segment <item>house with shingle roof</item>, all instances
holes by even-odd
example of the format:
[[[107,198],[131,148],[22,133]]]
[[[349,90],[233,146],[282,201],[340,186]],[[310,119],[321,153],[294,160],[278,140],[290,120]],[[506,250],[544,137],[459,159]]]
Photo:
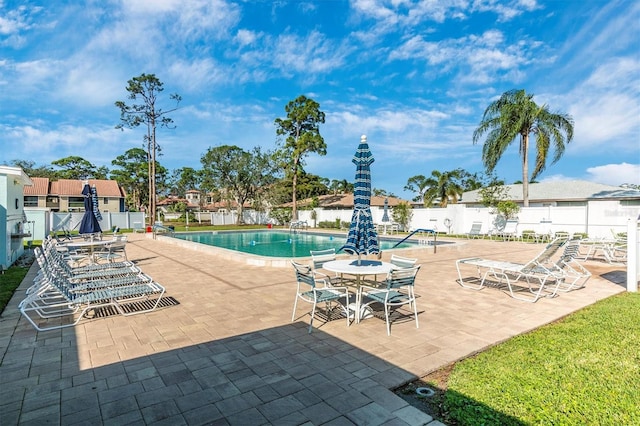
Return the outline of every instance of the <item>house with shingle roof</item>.
[[[62,179],[55,181],[41,177],[32,177],[33,185],[23,187],[24,207],[47,209],[58,212],[84,212],[84,199],[82,192],[85,180]],[[101,212],[125,212],[125,192],[115,180],[88,179],[89,186],[95,186],[98,196],[98,207]]]
[[[640,190],[615,186],[606,185],[582,180],[564,180],[535,183],[529,183],[529,207],[554,206],[585,206],[588,202],[601,201],[616,201],[623,205],[640,205]],[[482,207],[480,190],[464,192],[459,203],[469,207]],[[522,184],[504,185],[506,192],[506,199],[511,200],[522,206],[523,202],[522,189]]]
[[[342,193],[340,194],[330,194],[322,195],[317,197],[318,203],[318,207],[328,210],[331,209],[353,209],[354,205],[354,193]],[[388,201],[388,207],[392,208],[403,202],[409,202],[395,197],[375,196],[371,196],[370,203],[371,207],[383,207],[386,198]],[[309,207],[314,199],[312,198],[308,198],[303,200],[299,200],[297,204],[298,208],[302,208]],[[293,203],[289,202],[282,205],[282,207],[292,207]]]

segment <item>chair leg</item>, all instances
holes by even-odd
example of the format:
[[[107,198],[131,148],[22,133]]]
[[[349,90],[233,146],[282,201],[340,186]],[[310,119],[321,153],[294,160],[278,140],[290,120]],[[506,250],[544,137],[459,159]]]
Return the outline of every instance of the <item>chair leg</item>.
[[[316,306],[317,302],[314,300],[312,309],[311,313],[311,317],[309,327],[308,333],[311,334],[312,330],[312,326],[315,315]]]
[[[295,318],[296,308],[297,308],[298,294],[296,294],[294,302],[293,313],[292,312],[292,317],[291,321],[293,322]]]
[[[388,336],[390,336],[390,328],[389,309],[389,305],[385,303],[384,308],[385,306],[385,315],[387,331]]]
[[[408,291],[410,291],[410,296],[413,304],[414,312],[416,323],[416,328],[419,328],[419,325],[417,311],[417,306],[415,294],[414,290],[412,288]]]

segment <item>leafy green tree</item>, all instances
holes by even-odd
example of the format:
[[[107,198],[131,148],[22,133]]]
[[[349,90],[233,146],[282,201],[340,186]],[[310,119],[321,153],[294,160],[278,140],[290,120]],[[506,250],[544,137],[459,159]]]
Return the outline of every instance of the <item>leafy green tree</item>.
[[[508,192],[506,187],[504,186],[504,182],[499,180],[495,179],[485,186],[479,190],[479,201],[486,207],[495,209],[500,201],[507,200],[508,196]]]
[[[201,180],[201,172],[189,167],[182,167],[173,171],[170,180],[170,192],[175,195],[185,196],[187,190],[195,190],[199,189]]]
[[[415,176],[409,179],[405,189],[419,193],[421,196],[415,198],[414,201],[419,201],[421,197],[425,207],[431,207],[436,199],[440,199],[440,207],[446,207],[450,199],[456,204],[463,191],[461,183],[465,172],[461,169],[454,169],[456,170],[446,172],[432,171],[431,177],[427,178],[421,175]]]
[[[203,179],[203,187],[208,188],[218,187],[229,197],[237,203],[237,224],[243,223],[243,207],[245,202],[262,197],[262,191],[274,182],[274,169],[270,154],[261,152],[259,147],[254,148],[250,153],[236,146],[223,145],[215,148],[209,148],[201,158]]]
[[[141,148],[133,148],[111,161],[112,165],[116,167],[111,172],[111,177],[117,181],[126,191],[126,202],[130,211],[140,211],[143,205],[148,205],[149,198],[148,194],[148,174],[147,153]],[[158,164],[155,169],[158,169]]]
[[[483,178],[482,174],[474,173],[472,174],[464,170],[460,169],[462,177],[460,183],[462,187],[463,191],[471,191],[476,190],[482,188],[483,184]]]
[[[552,164],[556,163],[562,156],[565,150],[565,143],[569,143],[573,137],[573,119],[567,114],[550,112],[547,105],[538,106],[533,100],[533,94],[528,94],[523,90],[512,90],[504,93],[498,100],[493,102],[488,106],[478,127],[473,133],[473,144],[477,143],[483,135],[488,134],[483,147],[482,157],[485,168],[488,172],[492,172],[508,146],[519,137],[519,151],[522,158],[523,203],[525,207],[529,207],[528,183],[537,177],[545,169],[550,147],[553,145],[555,153],[552,160]],[[531,134],[535,135],[536,157],[533,171],[529,177],[529,160],[530,138]]]
[[[71,179],[78,180],[94,178],[104,179],[93,164],[81,157],[77,156],[70,156],[58,160],[52,161],[52,165],[62,168],[56,172],[59,179]]]
[[[411,221],[413,216],[412,207],[408,202],[403,201],[391,209],[392,220],[397,223],[401,225],[403,230],[408,230],[409,224]]]
[[[313,174],[307,173],[304,170],[299,173],[297,180],[297,190],[296,199],[299,200],[315,197],[329,193],[329,189],[324,182],[327,180]],[[289,202],[292,198],[293,187],[292,182],[293,178],[291,174],[287,173],[285,177],[276,182],[270,191],[271,195],[271,200],[273,204],[281,204]]]
[[[25,173],[30,177],[39,177],[48,178],[52,180],[57,179],[57,173],[52,167],[48,165],[44,165],[36,166],[34,161],[28,160],[22,160],[16,159],[9,162],[13,166],[22,168]]]
[[[276,118],[275,123],[277,127],[276,134],[280,137],[284,137],[284,141],[281,145],[278,156],[286,165],[292,176],[292,219],[298,219],[297,210],[297,183],[298,177],[304,166],[304,158],[310,153],[316,153],[322,156],[326,155],[326,144],[320,133],[319,125],[325,122],[325,114],[319,109],[320,105],[312,99],[302,95],[294,100],[289,102],[285,108],[287,119]]]
[[[355,187],[354,184],[345,179],[344,179],[337,181],[337,188],[339,193],[345,194],[354,192]]]
[[[163,84],[154,74],[143,74],[129,80],[126,89],[129,93],[128,98],[134,103],[128,104],[122,101],[116,101],[115,106],[120,109],[120,124],[116,125],[116,129],[135,128],[141,125],[146,125],[147,132],[143,138],[147,153],[149,197],[149,215],[153,221],[156,215],[157,180],[156,159],[159,148],[156,138],[157,127],[174,128],[173,120],[166,115],[177,110],[182,97],[177,94],[170,94],[169,99],[175,102],[175,107],[165,111],[157,105],[158,97],[164,89]]]
[[[426,206],[425,197],[425,193],[429,185],[427,178],[423,175],[416,175],[408,179],[407,183],[404,188],[405,190],[413,192],[417,194],[413,199],[414,202],[422,201]]]

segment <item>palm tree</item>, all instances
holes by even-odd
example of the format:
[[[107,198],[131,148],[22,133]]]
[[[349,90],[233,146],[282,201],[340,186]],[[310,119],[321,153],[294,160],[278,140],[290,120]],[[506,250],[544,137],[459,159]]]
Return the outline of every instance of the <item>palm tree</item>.
[[[459,182],[462,178],[462,169],[455,169],[455,170],[442,173],[436,170],[432,171],[431,177],[425,180],[426,185],[426,189],[424,193],[424,200],[425,206],[430,207],[435,200],[439,198],[440,200],[440,207],[446,207],[450,199],[455,204],[461,196],[463,189]]]
[[[498,100],[491,103],[485,111],[482,120],[473,135],[473,144],[477,143],[483,134],[488,133],[483,147],[482,158],[485,167],[489,173],[493,171],[502,155],[510,144],[520,135],[520,142],[519,150],[522,157],[523,204],[526,208],[529,204],[528,187],[529,182],[537,177],[545,168],[550,145],[552,144],[555,152],[552,162],[553,165],[563,156],[565,148],[565,143],[569,143],[573,137],[573,118],[567,114],[550,112],[547,105],[538,106],[532,99],[533,95],[527,93],[523,90],[512,90],[504,93]],[[536,148],[536,159],[534,169],[529,178],[528,161],[530,143],[529,134],[535,134]]]

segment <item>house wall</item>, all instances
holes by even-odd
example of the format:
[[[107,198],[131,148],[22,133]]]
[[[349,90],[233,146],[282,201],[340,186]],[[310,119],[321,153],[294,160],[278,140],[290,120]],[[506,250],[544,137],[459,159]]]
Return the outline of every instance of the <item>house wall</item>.
[[[9,174],[0,174],[0,265],[4,269],[6,269],[21,256],[24,251],[22,236],[24,232],[22,211],[23,205],[23,184],[20,180]]]
[[[98,193],[98,207],[101,212],[111,212],[116,213],[121,211],[121,198],[109,197],[100,197]],[[59,212],[67,212],[71,211],[76,212],[84,212],[84,207],[82,206],[69,207],[69,196],[59,196]],[[46,198],[43,199],[39,199],[38,207],[44,207],[46,204]],[[83,197],[79,194],[73,197]],[[105,204],[105,198],[108,201]]]

